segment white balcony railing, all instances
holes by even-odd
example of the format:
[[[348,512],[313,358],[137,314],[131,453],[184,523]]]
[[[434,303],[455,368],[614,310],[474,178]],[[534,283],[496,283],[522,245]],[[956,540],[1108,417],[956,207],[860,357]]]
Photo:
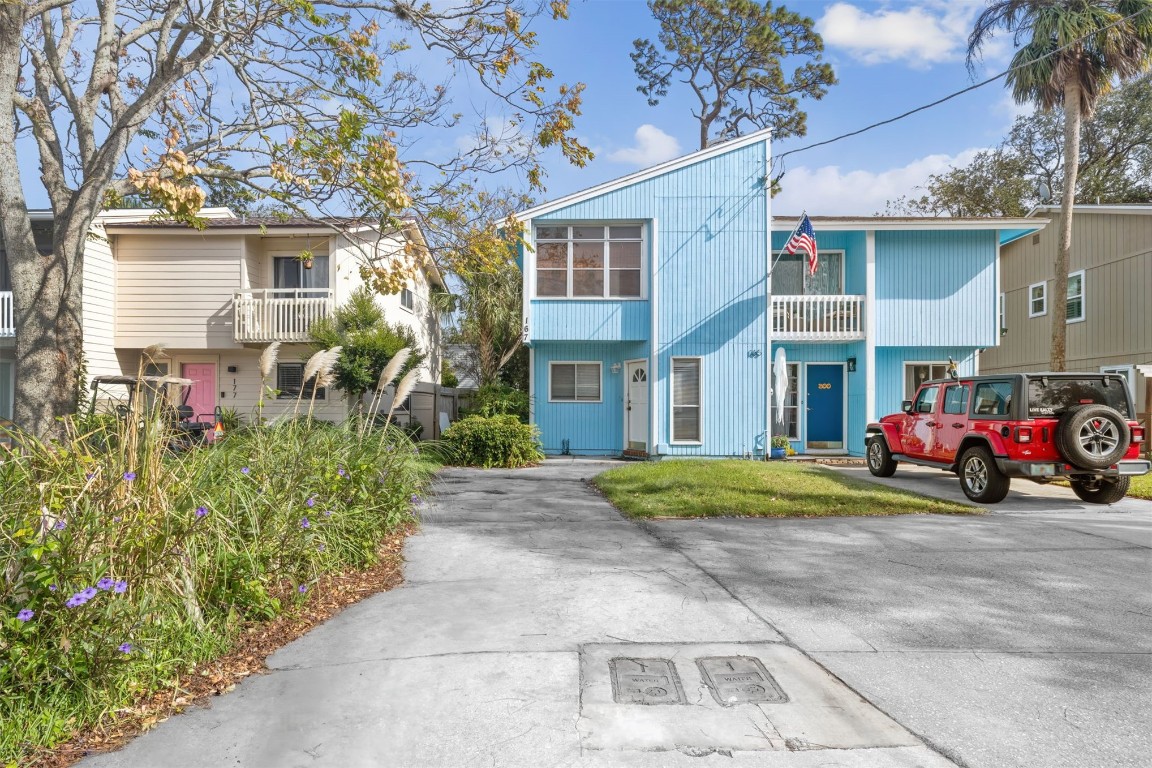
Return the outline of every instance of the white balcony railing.
[[[0,292],[0,338],[9,338],[15,336],[13,294],[10,290],[5,292]]]
[[[236,291],[234,297],[234,337],[237,342],[242,343],[279,341],[283,342],[310,341],[309,330],[316,321],[331,316],[334,308],[333,293],[328,289],[259,289]]]
[[[772,297],[773,319],[772,340],[821,341],[843,341],[864,339],[863,305],[865,296],[855,295],[790,295]]]

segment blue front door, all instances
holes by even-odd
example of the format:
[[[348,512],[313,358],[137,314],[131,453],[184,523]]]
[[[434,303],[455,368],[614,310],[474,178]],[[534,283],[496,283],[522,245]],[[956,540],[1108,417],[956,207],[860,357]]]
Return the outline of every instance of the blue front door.
[[[807,366],[806,405],[806,417],[807,421],[806,444],[809,449],[842,449],[844,445],[844,369],[843,365],[812,364]]]

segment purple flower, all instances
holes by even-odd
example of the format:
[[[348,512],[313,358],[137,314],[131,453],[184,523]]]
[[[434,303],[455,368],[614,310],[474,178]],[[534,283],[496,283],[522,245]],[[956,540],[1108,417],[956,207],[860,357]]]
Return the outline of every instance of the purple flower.
[[[243,474],[248,475],[250,471],[249,467],[246,466],[241,468],[240,472]]]
[[[121,522],[122,518],[121,516],[115,516],[112,521],[117,523]]]
[[[89,472],[85,474],[86,481],[87,480],[91,480],[95,475],[94,473],[90,472]]]
[[[127,590],[128,586],[127,581],[116,581],[112,588],[115,593],[119,594],[123,594]]]
[[[66,528],[66,524],[65,520],[61,519],[56,522],[55,526],[54,526],[56,530],[63,530]]]
[[[134,481],[137,476],[135,472],[125,472],[123,475],[123,479],[128,482]]]
[[[307,592],[308,589],[307,585],[302,584],[298,588],[298,592],[302,594]]]
[[[338,475],[341,477],[346,477],[347,475],[346,470],[342,468],[338,468]]]
[[[326,545],[322,543],[318,545],[317,550],[319,552],[324,552],[326,549]]]
[[[334,514],[332,510],[327,510],[323,513],[326,517],[330,517]]]
[[[98,590],[94,587],[89,587],[77,594],[83,595],[85,602],[93,598],[98,594]]]
[[[131,653],[132,649],[132,645],[127,642],[121,644],[118,648],[119,652],[127,654]]]
[[[89,599],[84,592],[79,592],[72,595],[66,602],[66,607],[72,608],[84,605]]]
[[[300,525],[304,530],[310,528],[310,522],[307,517],[302,518]]]
[[[199,506],[194,513],[197,518],[202,518],[208,514],[208,509],[203,506]]]
[[[15,617],[22,623],[27,622],[35,616],[35,612],[28,608],[20,610]]]
[[[114,585],[114,581],[107,577],[102,577],[97,583],[96,587],[100,590],[105,591],[111,589]]]
[[[57,591],[58,587],[57,585],[53,583],[54,584],[49,584],[48,589],[53,592]]]
[[[315,502],[314,498],[309,497],[306,502],[306,506],[310,508],[314,507],[315,503]]]
[[[416,505],[420,503],[420,498],[419,496],[415,494],[411,496],[410,500],[413,505]]]

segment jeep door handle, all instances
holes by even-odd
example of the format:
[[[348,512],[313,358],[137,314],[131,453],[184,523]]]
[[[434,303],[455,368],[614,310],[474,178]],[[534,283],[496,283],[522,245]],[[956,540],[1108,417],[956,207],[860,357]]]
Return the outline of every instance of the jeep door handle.
[[[925,422],[927,427],[935,427],[937,426],[936,422],[932,421]]]
[[[954,429],[955,428],[959,429],[964,427],[964,423],[956,422],[951,425]]]

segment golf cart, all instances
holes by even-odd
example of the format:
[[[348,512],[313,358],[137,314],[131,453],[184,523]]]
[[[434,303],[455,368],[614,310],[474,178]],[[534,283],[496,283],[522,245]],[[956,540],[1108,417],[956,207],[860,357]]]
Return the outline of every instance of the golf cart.
[[[144,398],[142,409],[144,413],[157,414],[173,432],[168,447],[179,452],[209,442],[220,417],[219,409],[214,414],[195,414],[193,409],[187,402],[191,393],[192,380],[171,376],[139,376],[106,375],[93,377],[91,387],[93,393],[89,411],[90,416],[95,414],[99,403],[123,419],[129,416],[138,390]]]

